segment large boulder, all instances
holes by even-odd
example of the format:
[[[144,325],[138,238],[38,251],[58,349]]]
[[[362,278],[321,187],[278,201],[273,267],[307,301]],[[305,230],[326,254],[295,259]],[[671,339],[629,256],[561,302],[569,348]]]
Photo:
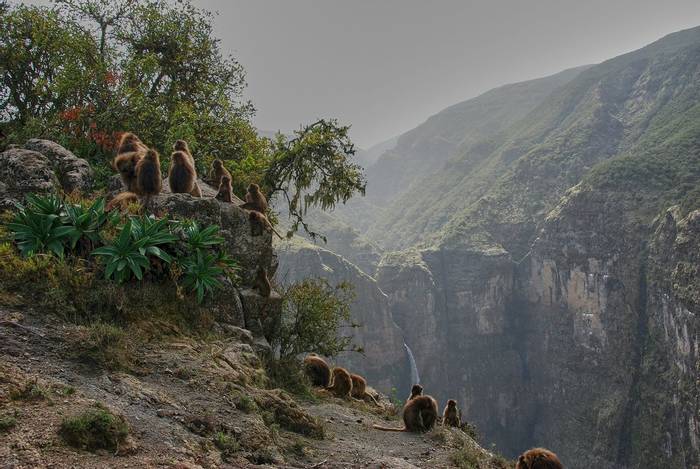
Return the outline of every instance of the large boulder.
[[[92,186],[94,174],[92,169],[87,161],[78,157],[68,150],[56,143],[48,140],[40,139],[30,139],[25,143],[24,148],[28,150],[32,150],[43,154],[49,161],[53,169],[56,174],[64,192],[69,193],[76,191],[85,193],[89,191]]]
[[[38,152],[14,147],[0,154],[0,210],[5,210],[13,208],[15,204],[23,202],[25,195],[31,193],[44,194],[57,192],[60,184],[47,157]]]
[[[90,189],[93,179],[93,172],[88,162],[78,157],[55,142],[39,139],[29,139],[23,148],[18,145],[10,145],[6,151],[0,153],[0,210],[11,209],[17,203],[23,202],[26,194],[32,193],[41,194],[65,192],[70,193],[75,191],[86,192]]]

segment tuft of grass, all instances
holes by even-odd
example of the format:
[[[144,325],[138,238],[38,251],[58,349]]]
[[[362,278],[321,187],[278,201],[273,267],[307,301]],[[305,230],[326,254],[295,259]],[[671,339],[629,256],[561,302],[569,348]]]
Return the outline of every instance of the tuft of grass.
[[[233,454],[240,451],[241,447],[240,443],[236,440],[234,436],[222,431],[217,431],[213,438],[213,442],[216,447],[222,452],[222,456],[224,461]]]
[[[61,396],[70,396],[74,394],[75,394],[76,390],[73,386],[57,384],[52,386],[52,388],[53,392]]]
[[[296,396],[310,400],[315,400],[316,396],[313,394],[311,384],[303,369],[299,360],[295,358],[290,359],[272,360],[265,360],[267,374],[271,381],[273,387],[281,388]]]
[[[0,433],[8,432],[16,426],[17,422],[16,417],[9,415],[0,415]]]
[[[266,425],[271,428],[276,424],[285,429],[302,435],[314,438],[321,439],[325,438],[325,430],[323,424],[318,419],[305,412],[287,393],[277,390],[256,397],[256,402],[259,408],[264,409],[261,413],[261,416]]]
[[[463,421],[460,428],[466,434],[475,441],[479,441],[480,437],[476,426],[466,421]]]
[[[191,367],[182,365],[176,368],[174,372],[174,376],[184,381],[188,381],[194,376],[195,372]]]
[[[402,399],[398,398],[398,392],[396,387],[392,387],[390,392],[389,399],[390,403],[397,409],[402,409],[404,404],[404,402]]]
[[[84,328],[76,337],[74,345],[78,358],[83,361],[111,370],[118,370],[129,369],[133,364],[134,349],[138,346],[139,339],[137,334],[128,334],[124,329],[108,323],[96,322]]]
[[[103,406],[98,404],[77,415],[64,419],[59,432],[66,443],[76,448],[92,451],[103,449],[114,451],[118,450],[119,446],[125,441],[129,433],[129,428],[125,419],[121,416],[114,414]]]
[[[21,388],[15,388],[10,391],[10,397],[12,400],[32,402],[44,401],[49,399],[49,394],[48,390],[37,382],[36,380],[26,382]]]
[[[462,469],[478,469],[479,465],[479,454],[476,449],[470,446],[465,446],[454,452],[451,456],[451,461],[457,468]]]
[[[306,446],[302,441],[296,441],[286,449],[289,451],[289,452],[299,457],[309,457],[309,451]]]
[[[275,464],[277,460],[276,456],[274,452],[271,448],[267,447],[256,450],[248,459],[255,464],[260,465],[270,465]]]
[[[509,469],[515,466],[515,461],[511,461],[500,455],[494,455],[491,461],[493,466],[499,469]]]
[[[236,407],[242,411],[246,413],[256,412],[258,411],[258,407],[254,399],[247,395],[241,395],[236,403]]]

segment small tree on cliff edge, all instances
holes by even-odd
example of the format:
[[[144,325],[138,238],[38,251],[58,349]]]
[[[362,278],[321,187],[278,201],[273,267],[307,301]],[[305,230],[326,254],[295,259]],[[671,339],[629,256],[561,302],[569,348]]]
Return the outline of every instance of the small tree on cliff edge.
[[[362,167],[351,161],[356,149],[348,136],[349,126],[339,125],[336,120],[320,120],[295,132],[295,137],[288,140],[280,136],[277,141],[274,155],[265,173],[264,182],[269,189],[271,196],[280,195],[284,200],[292,222],[289,236],[298,230],[300,224],[313,240],[320,236],[325,242],[327,238],[312,231],[303,218],[309,208],[314,207],[329,211],[339,202],[346,203],[356,192],[364,195],[366,186]]]

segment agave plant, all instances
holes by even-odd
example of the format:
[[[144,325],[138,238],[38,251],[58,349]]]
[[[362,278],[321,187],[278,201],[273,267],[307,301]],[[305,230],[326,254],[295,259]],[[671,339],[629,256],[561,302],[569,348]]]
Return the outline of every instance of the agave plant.
[[[20,210],[15,216],[12,222],[7,224],[7,228],[11,231],[11,236],[15,240],[22,255],[29,256],[42,252],[51,252],[60,257],[64,255],[65,243],[69,238],[71,227],[64,226],[59,215],[55,214],[35,213],[32,209],[19,206]]]
[[[222,244],[224,242],[224,238],[219,235],[219,227],[216,225],[211,225],[202,229],[195,220],[183,224],[183,232],[185,239],[190,251],[195,251],[208,248]]]
[[[101,241],[100,230],[107,222],[116,223],[119,216],[117,212],[105,213],[105,202],[104,198],[99,198],[88,207],[78,204],[69,204],[65,205],[64,223],[72,228],[69,234],[72,249],[76,249],[76,245],[80,244],[79,253],[88,253],[95,245]]]
[[[138,240],[146,240],[146,246],[156,246],[171,243],[177,240],[177,237],[172,234],[170,230],[169,221],[167,218],[157,219],[151,215],[149,216],[143,216],[132,219],[132,236]]]
[[[172,262],[172,257],[158,246],[175,240],[174,236],[170,235],[167,229],[167,219],[156,221],[152,219],[148,221],[149,217],[143,217],[139,219],[129,219],[123,227],[117,239],[111,244],[94,250],[92,255],[104,258],[106,263],[105,272],[105,278],[114,278],[120,283],[129,280],[133,274],[138,280],[142,280],[144,272],[150,268],[149,256],[153,256],[167,263]]]
[[[64,209],[64,203],[60,198],[52,194],[45,195],[45,196],[33,194],[26,195],[27,207],[25,211],[40,215],[48,215],[62,216]]]
[[[193,254],[179,261],[184,272],[182,276],[184,286],[195,292],[198,304],[203,301],[205,294],[212,294],[215,289],[221,288],[221,283],[218,278],[224,273],[224,269],[218,264],[218,256],[215,254],[210,254],[206,253],[201,250],[198,250]]]

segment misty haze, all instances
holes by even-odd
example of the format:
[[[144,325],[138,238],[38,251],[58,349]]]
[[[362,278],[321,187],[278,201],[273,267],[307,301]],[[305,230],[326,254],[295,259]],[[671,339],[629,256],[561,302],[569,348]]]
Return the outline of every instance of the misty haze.
[[[545,1],[135,0],[0,0],[0,468],[225,468],[700,469],[700,4],[696,1]]]

